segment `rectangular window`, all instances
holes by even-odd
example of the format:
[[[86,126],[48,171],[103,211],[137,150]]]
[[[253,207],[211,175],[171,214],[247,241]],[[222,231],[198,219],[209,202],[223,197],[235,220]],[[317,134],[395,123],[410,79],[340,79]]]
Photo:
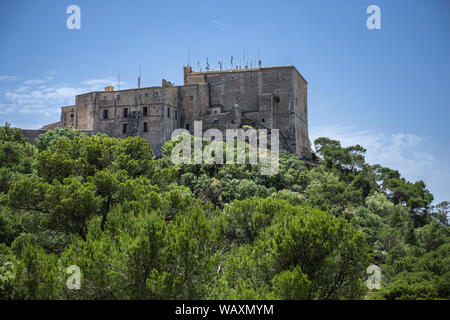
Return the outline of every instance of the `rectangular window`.
[[[143,116],[147,116],[148,114],[148,108],[147,107],[143,107]]]
[[[143,132],[144,130],[144,132],[148,132],[148,122],[144,122]]]
[[[120,100],[120,95],[117,95],[117,99]]]
[[[127,124],[123,124],[123,130],[122,131],[124,134],[127,133]]]
[[[186,130],[188,130],[189,132],[190,128],[189,124],[186,124]]]
[[[179,111],[175,110],[175,120],[178,120],[178,112]]]
[[[219,120],[218,119],[214,119],[213,123],[216,125],[219,124]]]
[[[108,119],[108,110],[104,109],[106,110],[103,110],[103,119]]]
[[[167,117],[171,118],[170,117],[170,108],[167,108]]]
[[[123,117],[126,118],[128,117],[128,108],[124,108],[123,111]]]

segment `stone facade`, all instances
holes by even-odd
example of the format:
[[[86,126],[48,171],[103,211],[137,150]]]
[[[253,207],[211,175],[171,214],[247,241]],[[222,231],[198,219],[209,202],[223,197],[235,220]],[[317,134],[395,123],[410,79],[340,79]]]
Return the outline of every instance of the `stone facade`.
[[[194,72],[188,65],[184,70],[184,86],[176,86],[164,79],[161,86],[116,91],[110,86],[101,92],[91,92],[76,96],[74,106],[61,107],[60,127],[70,127],[95,133],[101,132],[117,138],[132,136],[139,136],[150,141],[152,147],[158,154],[163,144],[170,139],[172,132],[178,128],[188,129],[193,135],[193,121],[202,121],[204,130],[215,128],[221,130],[238,128],[244,125],[251,125],[263,129],[280,129],[280,148],[296,154],[302,158],[310,158],[311,152],[308,134],[307,99],[307,83],[294,66],[271,67],[200,72]]]

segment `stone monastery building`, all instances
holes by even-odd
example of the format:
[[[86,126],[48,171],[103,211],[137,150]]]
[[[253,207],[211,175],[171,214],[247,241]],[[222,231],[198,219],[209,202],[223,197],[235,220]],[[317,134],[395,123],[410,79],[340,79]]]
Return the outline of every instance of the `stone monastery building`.
[[[244,124],[263,129],[279,129],[280,137],[280,148],[298,155],[301,158],[309,159],[311,154],[308,130],[307,82],[294,66],[264,67],[214,71],[193,72],[191,65],[184,68],[184,85],[176,86],[164,79],[161,86],[121,90],[116,90],[111,86],[106,87],[104,91],[98,91],[81,94],[75,97],[75,105],[62,107],[60,122],[43,127],[45,129],[69,127],[86,131],[91,134],[104,133],[112,137],[139,136],[148,140],[155,152],[159,153],[163,144],[170,139],[173,131],[179,128],[187,129],[193,134],[193,121],[202,121],[203,131],[213,127],[220,130],[241,128]]]

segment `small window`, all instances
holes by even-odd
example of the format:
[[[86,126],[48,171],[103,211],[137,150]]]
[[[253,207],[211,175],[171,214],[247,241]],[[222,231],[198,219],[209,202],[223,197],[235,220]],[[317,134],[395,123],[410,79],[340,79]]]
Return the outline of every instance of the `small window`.
[[[175,110],[175,120],[178,120],[178,112],[179,111]]]
[[[106,110],[103,110],[103,119],[108,119],[108,110],[104,109]]]
[[[276,95],[273,99],[274,103],[279,103],[280,102],[280,98],[277,96]]]
[[[128,117],[128,108],[124,108],[123,111],[123,117],[126,118]]]
[[[69,117],[74,118],[74,114],[73,113],[69,115],[71,116]]]
[[[127,124],[123,124],[122,132],[125,134],[126,132],[127,134]]]
[[[183,97],[180,97],[180,100],[183,101]]]
[[[117,99],[120,100],[120,95],[117,95]]]
[[[148,92],[146,92],[145,95],[145,97],[148,97]]]
[[[186,124],[186,130],[188,130],[189,132],[190,128],[189,124]]]
[[[214,119],[213,123],[216,125],[219,124],[219,120],[218,119]]]
[[[263,117],[262,120],[263,124],[265,121],[265,119]]]
[[[143,130],[144,132],[148,132],[148,122],[144,122]]]
[[[191,101],[192,101],[194,97],[192,96],[189,97]]]
[[[168,106],[167,111],[167,117],[170,118],[170,109]]]
[[[148,114],[148,108],[147,107],[143,107],[143,116],[147,116]]]

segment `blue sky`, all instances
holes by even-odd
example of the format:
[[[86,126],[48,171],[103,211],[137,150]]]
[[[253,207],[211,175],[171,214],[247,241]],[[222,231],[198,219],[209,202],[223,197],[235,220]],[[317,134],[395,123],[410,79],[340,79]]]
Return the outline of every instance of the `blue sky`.
[[[245,53],[252,59],[257,58],[259,46],[264,66],[295,65],[309,83],[309,120],[311,141],[321,135],[340,140],[346,145],[359,143],[368,149],[367,161],[398,169],[409,181],[424,180],[438,201],[450,200],[450,79],[450,1],[314,0],[278,1],[206,1],[42,0],[38,1],[0,0],[0,121],[24,128],[36,128],[59,120],[59,106],[74,104],[74,94],[101,89],[106,85],[117,85],[117,73],[121,73],[121,88],[136,87],[140,63],[142,67],[143,86],[160,85],[162,78],[182,85],[182,66],[187,64],[189,47],[192,64],[196,68],[198,60],[204,69],[206,57],[215,69],[222,58],[228,67],[231,55],[237,63]],[[366,26],[366,8],[373,3],[381,8],[381,30],[369,30]],[[81,30],[68,30],[66,8],[73,3],[81,8]]]

